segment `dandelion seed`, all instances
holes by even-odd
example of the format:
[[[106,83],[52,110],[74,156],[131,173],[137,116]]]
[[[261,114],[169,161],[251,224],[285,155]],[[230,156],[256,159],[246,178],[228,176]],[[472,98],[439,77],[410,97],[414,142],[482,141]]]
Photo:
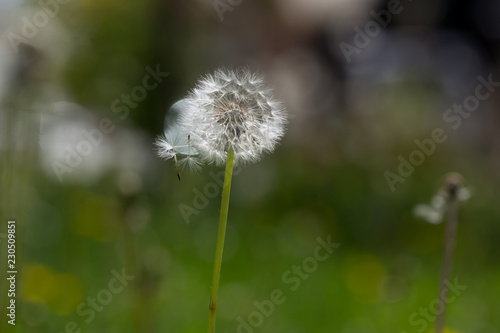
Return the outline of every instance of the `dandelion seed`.
[[[432,224],[437,224],[441,223],[443,216],[443,212],[440,210],[438,210],[431,206],[427,205],[420,204],[415,207],[414,212],[415,216],[424,219],[428,222]]]
[[[180,166],[184,169],[186,167],[190,169],[191,171],[196,172],[200,171],[202,166],[202,162],[195,156],[188,156],[190,155],[183,157],[179,162]]]

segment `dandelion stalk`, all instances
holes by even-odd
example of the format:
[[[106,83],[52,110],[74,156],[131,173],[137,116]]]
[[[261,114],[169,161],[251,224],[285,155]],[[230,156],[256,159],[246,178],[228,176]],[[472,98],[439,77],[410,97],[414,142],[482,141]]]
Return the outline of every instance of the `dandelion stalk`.
[[[228,153],[223,188],[218,231],[215,256],[210,299],[209,308],[209,318],[208,333],[214,333],[215,331],[216,312],[217,300],[219,284],[223,253],[224,243],[227,223],[229,202],[232,177],[234,156],[234,152],[232,148],[230,148]]]
[[[438,299],[441,299],[448,288],[446,284],[449,281],[452,267],[453,255],[456,242],[456,237],[458,221],[458,192],[460,185],[460,177],[456,174],[451,174],[446,181],[446,190],[448,197],[448,207],[446,219],[444,252],[441,270],[439,293],[438,294]],[[445,327],[446,307],[446,302],[442,302],[443,310],[437,313],[436,322],[436,333],[443,333]]]

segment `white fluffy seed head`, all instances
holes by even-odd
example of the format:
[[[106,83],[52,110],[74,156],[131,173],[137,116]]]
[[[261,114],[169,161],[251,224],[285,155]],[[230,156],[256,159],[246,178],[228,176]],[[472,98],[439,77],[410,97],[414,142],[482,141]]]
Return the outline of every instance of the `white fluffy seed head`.
[[[166,135],[171,135],[168,126],[175,128],[175,133],[189,137],[189,146],[199,153],[199,157],[202,161],[219,165],[224,165],[230,147],[234,150],[235,164],[243,164],[259,161],[264,153],[272,152],[280,139],[284,135],[287,119],[285,110],[282,103],[274,99],[272,92],[261,76],[253,73],[246,69],[220,69],[202,78],[184,100],[176,104],[178,114],[176,124],[167,124]],[[157,142],[163,157],[168,157],[167,151],[177,153],[176,144],[167,140]],[[188,157],[193,158],[197,154],[192,154]]]

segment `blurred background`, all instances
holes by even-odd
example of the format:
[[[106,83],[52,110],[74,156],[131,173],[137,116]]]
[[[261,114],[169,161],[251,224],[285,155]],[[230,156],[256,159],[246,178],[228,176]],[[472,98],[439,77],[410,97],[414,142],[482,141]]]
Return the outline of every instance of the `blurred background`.
[[[0,0],[0,156],[1,332],[198,332],[206,330],[210,286],[220,200],[220,168],[208,165],[198,174],[183,172],[179,183],[174,164],[156,158],[153,142],[162,132],[167,108],[185,96],[200,77],[221,66],[244,66],[264,74],[286,106],[290,117],[287,133],[277,151],[259,163],[242,168],[234,178],[220,289],[216,328],[218,332],[332,332],[349,333],[432,332],[435,316],[423,316],[422,309],[435,314],[445,224],[432,224],[414,214],[417,204],[429,205],[449,171],[462,173],[472,197],[460,206],[458,235],[452,279],[468,287],[448,305],[447,332],[474,333],[500,333],[499,205],[500,189],[500,91],[500,2],[496,0],[389,1],[363,0],[194,0],[190,1]],[[17,261],[16,326],[7,324],[6,244],[7,220],[16,219]],[[342,244],[306,276],[286,273],[314,254],[318,238]],[[286,300],[266,314],[254,304],[268,299],[275,288],[281,290]],[[415,140],[429,142],[436,128],[446,136],[424,155]],[[294,291],[283,274],[301,283]]]

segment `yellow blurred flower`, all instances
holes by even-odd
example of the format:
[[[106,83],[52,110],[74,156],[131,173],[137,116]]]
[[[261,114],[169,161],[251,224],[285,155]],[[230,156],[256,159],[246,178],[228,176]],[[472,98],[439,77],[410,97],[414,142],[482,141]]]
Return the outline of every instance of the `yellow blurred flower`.
[[[22,290],[21,295],[24,300],[31,302],[42,303],[46,305],[55,313],[61,315],[69,314],[75,311],[76,307],[83,299],[83,287],[80,281],[76,276],[68,274],[58,274],[46,266],[39,264],[28,264],[23,271]]]
[[[378,258],[370,254],[356,254],[348,257],[347,259],[345,271],[345,278],[348,289],[363,301],[368,302],[374,302],[378,297],[379,291],[379,287],[383,279],[386,275],[386,271],[383,265]]]

